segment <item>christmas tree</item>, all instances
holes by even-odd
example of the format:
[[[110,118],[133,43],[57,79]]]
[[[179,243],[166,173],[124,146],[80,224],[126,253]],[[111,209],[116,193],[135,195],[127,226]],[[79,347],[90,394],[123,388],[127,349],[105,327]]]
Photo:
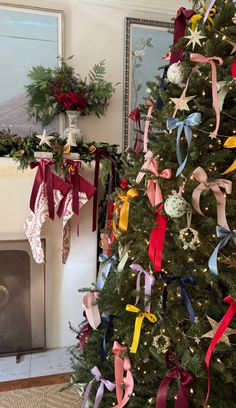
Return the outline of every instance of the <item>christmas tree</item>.
[[[236,162],[233,149],[236,145],[236,89],[235,74],[236,29],[235,4],[230,0],[216,0],[208,8],[199,1],[194,1],[192,10],[178,9],[174,30],[174,45],[171,49],[170,62],[166,78],[156,77],[156,82],[149,82],[148,108],[143,139],[142,153],[137,154],[129,148],[122,158],[122,165],[119,171],[120,183],[111,197],[114,202],[109,201],[108,221],[102,235],[101,243],[103,248],[97,285],[91,287],[84,299],[84,308],[88,320],[78,330],[80,343],[74,353],[74,381],[85,390],[83,406],[120,407],[192,408],[205,407],[235,408],[236,344],[236,275],[235,246],[236,242],[235,221],[236,198],[234,186]],[[147,105],[140,108],[144,117]]]

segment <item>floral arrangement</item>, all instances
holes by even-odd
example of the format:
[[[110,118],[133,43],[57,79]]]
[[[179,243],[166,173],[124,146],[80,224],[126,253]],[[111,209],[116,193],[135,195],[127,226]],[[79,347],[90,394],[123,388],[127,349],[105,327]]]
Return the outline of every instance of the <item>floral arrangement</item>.
[[[111,82],[107,82],[104,78],[106,72],[105,65],[105,61],[101,61],[93,66],[92,70],[88,74],[88,78],[82,79],[80,75],[76,73],[74,68],[69,65],[66,61],[60,58],[60,66],[53,69],[40,66],[34,66],[28,74],[33,83],[26,86],[27,93],[29,98],[28,109],[29,115],[36,118],[37,121],[41,121],[43,125],[47,125],[52,119],[56,115],[67,110],[75,110],[81,112],[82,115],[88,115],[93,112],[99,117],[105,115],[111,97],[115,89]]]

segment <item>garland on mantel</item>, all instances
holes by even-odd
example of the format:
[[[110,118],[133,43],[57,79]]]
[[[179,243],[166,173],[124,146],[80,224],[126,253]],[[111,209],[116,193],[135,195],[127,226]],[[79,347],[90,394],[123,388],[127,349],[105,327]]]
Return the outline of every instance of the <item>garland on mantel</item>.
[[[39,140],[35,135],[24,137],[22,137],[16,134],[11,134],[8,129],[0,130],[0,157],[10,157],[18,163],[19,163],[19,169],[23,170],[27,168],[30,162],[35,160],[35,152],[43,152],[52,153],[55,161],[55,170],[58,174],[62,174],[63,170],[63,159],[67,153],[77,153],[80,155],[79,160],[90,163],[95,160],[96,150],[102,147],[106,147],[110,157],[116,161],[119,161],[120,154],[117,151],[118,145],[105,143],[92,142],[84,143],[78,142],[76,147],[71,146],[69,152],[66,140],[61,139],[57,132],[50,134],[55,138],[50,141],[51,145],[50,147],[45,144],[39,146]]]

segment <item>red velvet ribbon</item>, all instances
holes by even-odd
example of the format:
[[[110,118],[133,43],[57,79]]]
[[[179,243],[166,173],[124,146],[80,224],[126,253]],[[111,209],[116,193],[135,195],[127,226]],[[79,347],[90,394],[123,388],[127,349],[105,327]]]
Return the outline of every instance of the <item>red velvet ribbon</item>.
[[[128,117],[136,123],[136,127],[140,130],[141,128],[140,113],[140,109],[137,107],[132,110]],[[142,142],[140,134],[137,131],[136,138],[134,145],[134,150],[137,155],[139,155],[141,151],[141,142]]]
[[[77,337],[79,340],[80,348],[83,350],[84,345],[87,338],[89,334],[92,329],[92,328],[89,323],[86,323],[83,327],[82,329]]]
[[[162,204],[159,208],[155,222],[156,224],[153,228],[150,236],[149,245],[149,249],[148,254],[151,261],[153,262],[154,266],[154,271],[156,272],[161,272],[162,255],[164,243],[165,234],[167,222],[167,217],[163,215],[159,212],[164,209]]]
[[[231,66],[231,73],[233,78],[235,78],[236,76],[236,58],[234,58],[234,59]]]
[[[183,7],[182,7],[178,9],[176,19],[174,25],[174,38],[173,45],[175,45],[184,35],[187,21],[195,14],[194,10],[191,9],[187,10]],[[183,50],[183,46],[182,46],[177,49],[171,51],[170,65],[177,62],[182,59]]]
[[[221,321],[215,334],[211,341],[206,354],[205,361],[208,374],[208,389],[206,398],[205,403],[206,406],[209,398],[211,385],[210,376],[210,369],[209,367],[212,354],[217,344],[225,332],[229,325],[236,312],[236,301],[230,296],[228,296],[224,298],[224,302],[226,302],[230,304],[230,305],[222,320]]]
[[[158,389],[156,403],[156,408],[167,408],[167,398],[168,388],[171,382],[176,379],[178,381],[179,385],[178,393],[176,398],[174,408],[188,408],[189,390],[189,385],[193,380],[192,375],[186,371],[180,368],[179,362],[177,358],[174,354],[170,352],[166,352],[165,355],[166,363],[166,367],[171,370],[161,382]],[[173,360],[175,366],[171,367],[170,356]]]
[[[30,208],[34,213],[35,209],[35,204],[40,185],[45,182],[46,186],[48,204],[49,218],[54,219],[55,214],[54,205],[54,200],[53,189],[59,189],[63,196],[65,196],[69,189],[69,184],[56,175],[52,173],[52,172],[49,166],[53,165],[56,161],[49,159],[42,159],[37,162],[30,162],[30,168],[32,169],[38,167],[33,186],[30,199]]]
[[[88,200],[92,197],[95,192],[95,188],[85,179],[79,175],[79,170],[81,167],[81,161],[75,161],[67,159],[64,163],[67,170],[66,177],[65,175],[65,180],[72,189],[72,207],[73,211],[77,216],[77,235],[79,235],[79,215],[80,209],[79,196],[79,192],[85,192]],[[62,216],[64,209],[66,198],[65,196],[61,201],[58,209],[57,214],[60,218]]]
[[[96,150],[96,159],[95,166],[94,181],[94,185],[96,189],[94,194],[93,205],[93,218],[92,231],[95,231],[97,226],[97,213],[98,193],[98,187],[99,173],[100,159],[103,158],[110,160],[112,164],[112,171],[111,190],[113,191],[115,187],[116,183],[115,174],[115,164],[114,160],[110,157],[109,153],[106,147],[102,147],[102,148]]]

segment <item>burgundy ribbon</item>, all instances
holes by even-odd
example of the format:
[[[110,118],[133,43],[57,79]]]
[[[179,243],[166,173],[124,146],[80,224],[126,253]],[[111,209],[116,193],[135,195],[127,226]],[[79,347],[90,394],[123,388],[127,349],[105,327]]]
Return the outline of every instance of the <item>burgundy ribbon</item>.
[[[83,350],[85,342],[89,334],[92,329],[92,328],[89,323],[85,323],[83,327],[82,328],[82,329],[77,337],[77,338],[79,341],[80,346],[81,350]]]
[[[177,358],[174,354],[170,352],[165,352],[166,367],[171,370],[161,382],[158,389],[156,403],[156,408],[167,408],[167,398],[168,388],[171,382],[176,379],[178,381],[179,385],[178,393],[176,398],[174,408],[188,408],[189,390],[189,385],[193,380],[192,375],[186,371],[180,368],[179,362]],[[171,366],[170,356],[172,359],[175,366]]]
[[[174,25],[174,38],[173,45],[174,45],[184,36],[185,32],[186,25],[188,20],[195,14],[194,10],[191,9],[187,10],[183,7],[182,7],[178,9],[176,19]],[[182,59],[183,50],[183,46],[182,46],[177,49],[171,51],[170,65],[177,62]]]
[[[97,226],[97,212],[98,192],[98,188],[99,172],[100,160],[102,157],[111,161],[112,165],[112,175],[111,186],[112,192],[114,189],[116,184],[115,175],[115,164],[114,160],[110,157],[109,153],[106,147],[102,147],[102,148],[96,150],[95,175],[94,173],[94,185],[96,189],[95,194],[94,192],[93,207],[93,218],[92,231],[95,231]]]
[[[34,213],[35,209],[35,205],[38,192],[41,184],[45,182],[47,195],[48,204],[49,218],[54,219],[55,214],[54,205],[54,200],[53,189],[59,189],[63,196],[65,196],[69,189],[69,184],[56,175],[52,173],[52,172],[49,166],[53,165],[55,162],[55,160],[47,159],[42,159],[37,162],[31,162],[30,165],[31,169],[38,167],[33,186],[30,199],[30,208]]]
[[[166,216],[163,215],[159,212],[163,209],[163,205],[161,205],[157,214],[156,221],[155,219],[156,224],[153,228],[150,237],[148,254],[151,261],[153,262],[154,266],[154,271],[156,272],[161,272],[162,253],[164,245],[164,241],[167,222]]]
[[[141,123],[140,118],[141,117],[140,113],[140,109],[137,107],[132,110],[132,111],[128,116],[128,118],[136,122],[136,126],[140,131],[141,127]],[[136,138],[134,145],[134,150],[137,155],[139,155],[141,151],[141,144],[142,140],[140,135],[137,131]]]

